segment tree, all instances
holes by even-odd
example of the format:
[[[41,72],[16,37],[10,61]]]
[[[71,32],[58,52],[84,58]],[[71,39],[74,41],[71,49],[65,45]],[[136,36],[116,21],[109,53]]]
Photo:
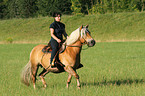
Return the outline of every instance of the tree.
[[[8,0],[7,9],[7,18],[24,18],[33,17],[37,9],[36,8],[35,0]]]
[[[7,14],[8,12],[7,17],[10,18],[19,18],[20,11],[19,8],[19,3],[20,5],[19,0],[10,0],[8,1],[7,10]]]
[[[58,11],[64,14],[69,14],[73,13],[76,14],[80,13],[89,14],[104,14],[108,12],[110,13],[127,12],[142,11],[144,10],[144,0],[0,0],[0,18],[27,18],[41,15],[42,16],[48,16],[52,15],[52,13]]]
[[[143,12],[144,8],[144,0],[141,0],[142,7],[141,11]]]
[[[71,14],[72,13],[71,6],[72,5],[71,0],[63,0],[63,2],[62,4],[62,0],[60,0],[59,4],[57,5],[59,5],[58,8],[60,8],[61,12],[65,14]]]
[[[81,2],[80,4],[79,0],[71,0],[72,6],[71,5],[71,10],[72,10],[74,14],[81,13]]]
[[[6,5],[8,0],[0,0],[0,18],[4,18],[6,14],[5,9],[6,11]]]
[[[21,17],[25,18],[32,17],[35,15],[36,15],[37,7],[36,6],[36,2],[35,1],[37,0],[20,0],[19,2],[22,4],[19,4],[20,16]]]
[[[70,0],[38,0],[37,3],[38,10],[38,14],[42,15],[43,16],[50,16],[52,13],[57,11],[58,12],[69,14],[71,13],[71,8],[70,10],[71,2]]]

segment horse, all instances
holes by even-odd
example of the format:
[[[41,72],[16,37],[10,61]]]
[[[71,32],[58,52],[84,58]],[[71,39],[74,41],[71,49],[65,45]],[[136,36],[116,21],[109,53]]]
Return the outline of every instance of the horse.
[[[31,52],[29,61],[23,69],[22,73],[21,74],[21,80],[25,85],[29,86],[31,80],[33,83],[34,90],[35,88],[36,78],[39,66],[43,67],[43,71],[39,74],[40,79],[42,82],[44,86],[45,89],[47,86],[46,82],[44,78],[45,75],[50,72],[57,73],[68,72],[67,87],[68,88],[71,81],[72,76],[74,76],[76,78],[77,82],[77,86],[80,90],[81,85],[79,80],[79,76],[76,71],[76,69],[78,69],[83,66],[79,66],[83,64],[80,63],[80,55],[82,48],[83,45],[86,44],[89,46],[87,47],[91,47],[95,45],[95,40],[91,37],[91,33],[88,29],[88,25],[84,26],[83,28],[83,25],[71,33],[69,37],[67,38],[65,42],[62,46],[64,46],[66,47],[64,51],[58,55],[59,59],[59,62],[60,60],[61,64],[56,64],[59,66],[52,68],[50,65],[50,59],[51,53],[46,53],[42,52],[42,49],[46,46],[41,44],[34,47]]]

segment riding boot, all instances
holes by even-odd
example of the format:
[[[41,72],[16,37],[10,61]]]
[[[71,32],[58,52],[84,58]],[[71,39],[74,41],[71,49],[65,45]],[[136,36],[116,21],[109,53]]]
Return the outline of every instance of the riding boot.
[[[50,66],[51,68],[55,67],[54,60],[52,61],[50,61]]]

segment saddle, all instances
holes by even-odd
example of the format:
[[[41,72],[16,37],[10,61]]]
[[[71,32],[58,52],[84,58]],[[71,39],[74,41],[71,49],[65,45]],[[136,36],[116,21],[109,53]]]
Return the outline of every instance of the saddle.
[[[44,53],[51,53],[52,52],[52,48],[50,42],[42,49],[43,54]],[[67,48],[66,47],[63,43],[66,41],[64,40],[63,40],[59,47],[60,49],[59,50],[59,54],[65,52],[63,51]]]

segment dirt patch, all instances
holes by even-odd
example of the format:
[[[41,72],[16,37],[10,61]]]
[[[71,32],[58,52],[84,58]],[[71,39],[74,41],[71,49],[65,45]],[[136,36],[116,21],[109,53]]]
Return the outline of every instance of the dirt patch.
[[[115,40],[111,39],[113,40],[94,40],[97,42],[141,42],[145,41],[145,39],[137,40]],[[43,41],[39,42],[27,41],[15,41],[11,44],[37,44],[42,43],[40,44],[44,43],[42,44],[47,43],[49,42],[41,42]],[[0,41],[0,44],[10,44],[10,43],[2,41]]]

